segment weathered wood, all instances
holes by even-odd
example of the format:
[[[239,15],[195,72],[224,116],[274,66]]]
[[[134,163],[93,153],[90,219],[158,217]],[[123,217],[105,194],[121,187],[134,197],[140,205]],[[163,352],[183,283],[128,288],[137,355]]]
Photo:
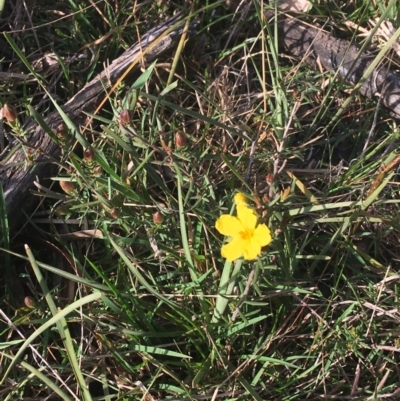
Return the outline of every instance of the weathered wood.
[[[314,28],[306,25],[297,19],[284,18],[278,22],[279,34],[279,42],[282,46],[285,52],[294,57],[302,58],[313,67],[317,69],[317,58],[326,70],[336,72],[341,79],[350,84],[354,85],[358,83],[373,60],[374,56],[363,52],[357,59],[359,49],[348,41],[336,38],[320,29]],[[382,104],[392,110],[396,115],[400,117],[400,76],[384,66],[379,66],[362,85],[359,91],[363,95],[369,98],[376,98],[377,93],[382,97]],[[267,17],[271,17],[271,13],[267,13]]]
[[[77,127],[86,116],[83,112],[93,113],[100,101],[105,95],[105,88],[110,88],[124,73],[129,66],[138,58],[146,62],[154,61],[161,55],[175,47],[184,29],[184,14],[178,14],[151,30],[141,38],[140,43],[136,43],[117,59],[105,70],[91,81],[63,106],[63,110]],[[22,149],[18,151],[8,160],[6,164],[0,165],[0,178],[5,196],[5,202],[10,228],[12,230],[19,225],[23,215],[22,210],[30,212],[39,199],[30,193],[36,179],[42,180],[52,176],[57,172],[57,165],[49,163],[46,155],[50,155],[56,159],[60,157],[60,149],[43,130],[39,125],[27,142],[37,149],[41,149],[43,153],[38,153],[32,166],[26,169],[24,165],[25,155]],[[49,114],[44,120],[51,129],[55,130],[63,120],[56,111]],[[139,62],[131,72],[136,71],[143,64]],[[177,24],[172,31],[162,35]],[[162,36],[162,39],[155,44],[156,40]],[[143,54],[148,48],[148,52]]]

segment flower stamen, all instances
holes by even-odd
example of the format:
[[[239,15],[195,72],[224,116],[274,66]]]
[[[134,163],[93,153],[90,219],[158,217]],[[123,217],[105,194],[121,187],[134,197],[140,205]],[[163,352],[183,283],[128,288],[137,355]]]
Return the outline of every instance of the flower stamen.
[[[250,240],[253,234],[253,231],[255,230],[251,230],[247,229],[247,230],[242,231],[239,233],[242,239],[245,240]]]

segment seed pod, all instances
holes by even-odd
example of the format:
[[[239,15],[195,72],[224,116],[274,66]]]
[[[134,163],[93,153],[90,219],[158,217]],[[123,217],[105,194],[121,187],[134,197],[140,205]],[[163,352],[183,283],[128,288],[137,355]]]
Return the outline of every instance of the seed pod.
[[[187,141],[184,133],[178,131],[175,135],[175,142],[177,147],[182,147],[186,146]]]
[[[60,186],[62,190],[68,194],[72,194],[75,190],[75,186],[73,182],[69,181],[59,181]]]
[[[15,109],[11,106],[7,104],[4,104],[2,110],[3,114],[3,118],[5,118],[6,119],[8,123],[14,123],[17,119],[17,113]]]
[[[120,123],[123,125],[129,125],[132,120],[132,114],[130,110],[126,109],[125,109],[123,110],[122,110],[119,117],[120,119]]]
[[[158,225],[162,224],[164,220],[164,216],[158,211],[153,214],[153,222]]]

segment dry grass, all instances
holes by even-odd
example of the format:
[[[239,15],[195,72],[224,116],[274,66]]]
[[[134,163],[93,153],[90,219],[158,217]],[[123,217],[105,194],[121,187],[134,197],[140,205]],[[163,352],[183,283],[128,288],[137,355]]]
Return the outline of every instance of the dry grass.
[[[64,145],[63,159],[72,167],[67,177],[75,181],[78,189],[67,196],[56,184],[51,189],[56,199],[47,198],[27,229],[2,245],[1,263],[5,279],[0,281],[1,399],[90,400],[254,399],[258,400],[349,399],[381,399],[398,394],[398,243],[397,162],[398,130],[395,120],[375,102],[356,96],[335,126],[329,124],[349,94],[327,71],[316,71],[281,53],[254,3],[243,4],[236,13],[220,4],[206,7],[195,1],[192,10],[200,21],[198,32],[187,41],[184,51],[158,60],[151,75],[137,94],[123,81],[94,121],[87,139],[99,158],[88,162],[83,150]],[[51,6],[39,1],[28,10],[20,0],[12,7],[7,3],[3,15],[3,29],[13,31],[13,39],[32,61],[52,53],[66,64],[64,70],[57,62],[45,78],[60,105],[142,34],[172,13],[178,5],[148,2],[60,2]],[[256,262],[228,264],[219,256],[222,240],[213,227],[217,217],[232,210],[232,197],[237,190],[249,194],[255,208],[274,233],[273,243]],[[341,20],[343,16],[369,30],[368,20],[381,16],[381,7],[350,2],[344,6],[329,2],[314,7],[304,21],[325,20],[329,14],[338,34],[351,39],[352,33]],[[45,116],[53,107],[35,82],[15,80],[2,83],[1,101],[16,106],[23,124],[28,103]],[[118,122],[122,109],[131,108],[131,120],[125,132]],[[2,71],[18,67],[18,60],[6,60]],[[67,327],[53,308],[59,306],[66,312]],[[65,60],[76,54],[87,55],[75,65]],[[27,262],[23,244],[28,243],[34,255]],[[22,359],[12,362],[22,345],[27,348]],[[157,210],[164,217],[161,224],[152,221]],[[224,302],[228,299],[218,320],[213,314]],[[187,141],[182,147],[177,145],[177,133]]]

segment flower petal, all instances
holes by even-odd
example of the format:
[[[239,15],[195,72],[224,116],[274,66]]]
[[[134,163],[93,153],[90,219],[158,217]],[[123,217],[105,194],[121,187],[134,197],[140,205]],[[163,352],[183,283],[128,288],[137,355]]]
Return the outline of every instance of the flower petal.
[[[229,261],[233,261],[243,256],[244,250],[245,241],[243,241],[241,237],[234,237],[231,242],[225,245],[221,248],[221,255]]]
[[[257,258],[260,255],[261,251],[261,246],[259,242],[253,238],[251,239],[246,241],[243,251],[244,259],[247,260],[253,260]]]
[[[241,203],[237,205],[237,211],[238,219],[242,225],[245,229],[253,230],[256,228],[257,220],[257,216],[254,211],[254,210],[250,208],[244,203]]]
[[[239,192],[234,197],[235,206],[236,205],[238,205],[242,203],[247,204],[248,201],[245,195]]]
[[[272,240],[271,232],[269,228],[264,224],[259,224],[255,230],[252,238],[260,244],[260,246],[265,246],[269,244]]]
[[[221,215],[217,220],[215,226],[218,231],[222,234],[226,236],[231,236],[233,237],[239,235],[239,232],[243,231],[243,226],[237,217],[229,215]]]

